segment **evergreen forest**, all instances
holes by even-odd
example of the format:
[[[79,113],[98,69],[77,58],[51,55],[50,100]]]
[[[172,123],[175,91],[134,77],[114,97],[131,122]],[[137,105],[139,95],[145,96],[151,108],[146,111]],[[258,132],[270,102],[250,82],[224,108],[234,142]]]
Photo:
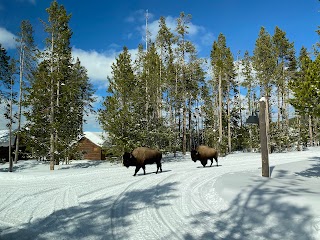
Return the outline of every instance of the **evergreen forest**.
[[[303,48],[296,50],[294,44],[294,39],[288,39],[285,32],[277,26],[271,34],[263,27],[258,31],[253,53],[247,51],[234,56],[223,33],[212,41],[212,47],[207,59],[199,58],[196,46],[189,38],[189,29],[192,16],[181,12],[176,21],[176,29],[169,29],[163,16],[158,20],[159,30],[153,42],[149,32],[146,32],[146,46],[138,45],[138,54],[132,57],[126,45],[112,64],[112,74],[106,77],[109,83],[101,107],[97,111],[97,117],[101,127],[109,135],[105,149],[107,155],[120,156],[138,146],[145,146],[172,153],[180,152],[184,154],[202,143],[218,149],[221,156],[237,151],[260,151],[259,125],[245,123],[249,116],[258,114],[260,97],[265,97],[267,105],[267,122],[268,144],[270,152],[280,152],[301,150],[305,147],[319,145],[320,111],[320,64],[319,43],[315,43],[312,49]],[[0,42],[0,100],[6,107],[7,127],[11,134],[16,134],[18,143],[22,138],[33,156],[39,158],[46,156],[50,159],[50,169],[54,170],[55,165],[68,159],[70,155],[77,155],[75,143],[82,134],[85,115],[94,111],[93,106],[95,90],[81,61],[72,57],[70,43],[73,33],[69,25],[71,16],[64,7],[54,0],[47,9],[48,19],[42,21],[46,36],[44,49],[40,50],[35,44],[33,27],[28,20],[22,21],[16,42],[16,59],[9,55]],[[18,161],[19,143],[16,148],[9,151],[14,161]],[[15,122],[18,126],[17,130],[13,133],[12,126]],[[320,28],[314,30],[320,35]]]

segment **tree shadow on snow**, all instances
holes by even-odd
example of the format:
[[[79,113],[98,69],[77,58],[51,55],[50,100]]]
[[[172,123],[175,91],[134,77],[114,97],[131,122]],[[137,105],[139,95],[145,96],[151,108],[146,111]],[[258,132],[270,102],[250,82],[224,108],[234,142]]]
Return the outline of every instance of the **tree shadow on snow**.
[[[125,189],[120,195],[116,195],[108,194],[108,197],[105,196],[93,201],[79,203],[79,205],[56,211],[48,216],[40,219],[37,219],[28,224],[24,224],[18,228],[14,228],[8,229],[0,228],[0,239],[4,240],[15,239],[23,240],[26,239],[36,239],[40,240],[45,239],[124,239],[130,239],[130,230],[135,229],[135,222],[132,222],[130,216],[137,214],[146,207],[155,209],[159,207],[168,205],[170,199],[175,198],[176,182],[164,184],[145,189],[130,191]]]
[[[313,216],[309,208],[296,205],[285,200],[286,197],[295,196],[298,191],[300,196],[305,193],[314,194],[319,194],[302,187],[303,183],[295,180],[288,181],[285,185],[277,187],[269,187],[267,183],[270,179],[256,177],[251,179],[253,183],[246,188],[240,190],[240,192],[230,203],[228,208],[217,213],[207,212],[209,211],[201,212],[192,216],[190,222],[191,229],[197,229],[201,233],[189,232],[184,235],[184,240],[209,239],[213,240],[218,239],[238,240],[243,239],[268,239],[272,240],[285,239],[314,239],[310,233],[314,227]],[[283,172],[281,174],[285,175],[287,173]]]
[[[12,172],[20,172],[27,169],[31,169],[36,167],[40,164],[39,163],[38,161],[28,160],[19,160],[17,164],[13,164]],[[8,161],[5,165],[1,166],[0,171],[1,172],[8,172],[9,170],[9,163]]]
[[[60,166],[59,170],[72,169],[86,168],[95,167],[100,165],[106,162],[107,161],[95,160],[94,160],[82,162],[82,160],[75,161],[73,160],[71,164],[65,165],[60,165]]]
[[[189,153],[188,153],[185,155],[184,156],[181,152],[177,152],[175,157],[174,154],[170,153],[171,154],[164,154],[162,158],[162,162],[166,163],[173,162],[177,162],[188,161],[190,160],[191,162],[191,157]]]
[[[296,172],[296,174],[301,176],[311,178],[315,177],[316,178],[320,178],[320,157],[314,157],[308,160],[312,162],[312,163],[310,168],[304,171],[300,172]]]

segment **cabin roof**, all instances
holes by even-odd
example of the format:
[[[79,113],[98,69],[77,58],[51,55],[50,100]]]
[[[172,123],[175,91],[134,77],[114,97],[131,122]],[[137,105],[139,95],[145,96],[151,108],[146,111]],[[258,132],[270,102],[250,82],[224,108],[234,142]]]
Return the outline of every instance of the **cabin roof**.
[[[107,138],[107,134],[103,132],[84,132],[83,135],[80,140],[84,137],[91,141],[92,142],[96,145],[102,147],[104,144]]]

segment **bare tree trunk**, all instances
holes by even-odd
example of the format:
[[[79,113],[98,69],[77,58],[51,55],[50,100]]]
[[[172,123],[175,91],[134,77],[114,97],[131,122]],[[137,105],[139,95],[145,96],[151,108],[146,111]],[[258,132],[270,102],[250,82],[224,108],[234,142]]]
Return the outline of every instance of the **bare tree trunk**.
[[[162,116],[162,110],[161,112],[162,106],[162,69],[161,60],[160,63],[160,67],[159,82],[158,86],[157,103],[157,116],[158,114],[157,118],[160,119]]]
[[[228,94],[227,106],[227,110],[228,124],[228,153],[231,153],[232,149],[231,138],[231,121],[230,106],[230,98]],[[230,88],[228,84],[228,93],[230,92]]]
[[[280,99],[280,89],[278,88],[280,88],[278,85],[277,96],[277,106],[278,104],[277,108],[278,106],[277,121],[277,128],[280,129],[280,124],[281,112],[281,108],[280,104],[281,106]]]
[[[15,161],[14,159],[15,164],[17,163],[19,154],[19,150],[20,138],[21,125],[22,99],[22,84],[23,80],[24,62],[24,48],[21,42],[20,51],[20,80],[19,91],[18,110],[18,124],[16,136],[15,155]]]
[[[189,137],[189,147],[188,151],[191,151],[192,147],[192,143],[193,139],[192,132],[193,128],[192,130],[192,116],[191,101],[191,97],[189,97],[188,112],[188,121]]]
[[[220,69],[219,80],[219,100],[218,102],[219,106],[218,110],[219,108],[219,148],[221,149],[219,149],[221,152],[222,136],[222,80],[221,71]]]
[[[144,132],[145,130],[147,134],[146,133],[146,138],[145,140],[148,147],[149,144],[149,134],[147,132],[148,132],[149,120],[148,116],[149,104],[148,87],[148,80],[149,72],[147,68],[146,72],[147,72],[145,80],[145,95],[146,99],[145,106],[145,127]]]
[[[285,100],[285,106],[284,104],[286,115],[286,127],[287,125],[286,133],[289,138],[289,130],[290,126],[288,125],[290,125],[289,120],[290,116],[289,115],[290,109],[289,111],[289,106],[288,101],[289,103],[289,96],[290,96],[288,84],[286,86],[286,91],[285,89],[286,93]],[[289,147],[288,145],[287,147]]]
[[[266,127],[267,143],[268,149],[268,153],[270,153],[270,143],[269,145],[270,141],[270,115],[271,111],[269,110],[270,106],[269,101],[269,95],[270,95],[268,91],[266,89],[266,98],[265,96],[266,102]]]
[[[300,151],[301,149],[300,150],[301,138],[301,117],[299,114],[297,117],[297,125],[299,130],[297,144],[297,150]]]
[[[319,146],[318,130],[318,127],[319,119],[320,118],[316,117],[314,119],[314,132],[315,146]]]
[[[56,109],[59,109],[59,104],[60,88],[60,82],[58,79],[57,83],[57,87],[56,100]],[[56,130],[55,135],[55,145],[57,149],[58,143],[57,145],[58,141],[58,133]],[[56,158],[55,161],[55,165],[59,165],[59,158]]]
[[[174,128],[175,128],[176,128],[177,124],[176,114],[177,114],[177,85],[178,78],[177,74],[178,72],[176,69],[175,82],[175,99],[174,116]],[[177,140],[178,138],[177,134],[177,130],[175,129],[174,129],[174,134],[175,132],[174,141],[174,157],[176,157]],[[180,127],[179,125],[179,130],[178,134],[180,134]]]
[[[169,104],[169,115],[170,123],[170,127],[171,129],[173,133],[174,131],[174,119],[173,114],[172,103],[169,99],[169,90],[167,93],[167,104]],[[169,148],[171,153],[172,151],[173,140],[172,142],[173,135],[172,137],[170,133]]]
[[[50,166],[50,170],[54,170],[55,160],[54,162],[55,146],[55,136],[54,117],[54,80],[52,74],[53,76],[53,34],[52,32],[51,53],[51,67],[50,72],[51,70],[51,76],[50,101],[50,119],[49,117],[50,125]]]
[[[183,110],[183,121],[182,125],[183,123],[182,129],[183,127],[182,131],[183,133],[182,140],[182,152],[184,156],[186,153],[186,104],[184,99]]]
[[[13,115],[12,112],[13,93],[13,83],[11,78],[11,92],[10,101],[9,118],[9,150],[9,172],[11,172],[13,171],[13,167],[12,150],[12,122],[13,124],[12,115]]]
[[[312,125],[312,118],[310,114],[309,116],[309,140],[310,146],[314,146],[313,132]]]

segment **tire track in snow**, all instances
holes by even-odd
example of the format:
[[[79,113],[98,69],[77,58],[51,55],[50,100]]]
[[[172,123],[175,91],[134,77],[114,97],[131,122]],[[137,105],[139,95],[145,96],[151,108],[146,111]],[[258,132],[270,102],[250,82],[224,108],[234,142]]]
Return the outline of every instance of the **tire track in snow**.
[[[123,202],[122,205],[120,209],[121,210],[120,212],[116,212],[116,207],[123,198],[124,196],[128,191],[130,189],[137,183],[142,181],[144,179],[142,178],[141,178],[137,180],[133,182],[132,182],[126,187],[120,193],[114,200],[110,210],[110,220],[111,234],[113,239],[117,239],[116,238],[115,236],[121,236],[121,230],[119,233],[118,228],[125,229],[126,225],[124,224],[123,217],[127,214],[124,214],[124,206]],[[119,224],[115,224],[115,219],[120,219],[121,223],[119,228]]]
[[[181,231],[180,231],[175,227],[173,227],[177,225],[175,224],[177,223],[173,224],[173,219],[182,219],[183,216],[180,214],[176,214],[179,212],[173,210],[172,206],[169,204],[171,211],[166,211],[165,213],[159,209],[162,209],[158,207],[156,203],[153,209],[154,214],[161,220],[155,226],[159,227],[156,229],[160,230],[160,234],[156,234],[161,237],[162,234],[163,236],[163,227],[160,227],[159,224],[164,224],[170,231],[170,235],[171,239],[173,236],[177,239],[183,239],[183,235]],[[169,179],[170,179],[176,176],[174,174],[170,174],[170,175],[163,179],[156,185],[157,187],[157,195],[159,195],[159,186]],[[173,213],[175,213],[176,217],[173,217]],[[173,182],[177,182],[175,178]],[[168,216],[169,214],[169,218],[168,220]],[[155,216],[152,217],[155,218]]]
[[[115,200],[112,206],[111,214],[112,226],[112,235],[114,240],[117,236],[121,236],[121,230],[125,229],[131,220],[135,225],[135,229],[128,229],[130,232],[130,236],[135,236],[135,238],[152,239],[159,239],[163,234],[162,232],[166,230],[175,234],[176,230],[166,220],[164,216],[159,212],[156,202],[160,201],[160,206],[166,198],[166,196],[159,192],[162,184],[174,175],[168,175],[164,172],[156,175],[137,175],[140,179],[129,184],[119,195]],[[149,226],[157,226],[155,227],[151,227]],[[147,230],[146,227],[149,227]]]

